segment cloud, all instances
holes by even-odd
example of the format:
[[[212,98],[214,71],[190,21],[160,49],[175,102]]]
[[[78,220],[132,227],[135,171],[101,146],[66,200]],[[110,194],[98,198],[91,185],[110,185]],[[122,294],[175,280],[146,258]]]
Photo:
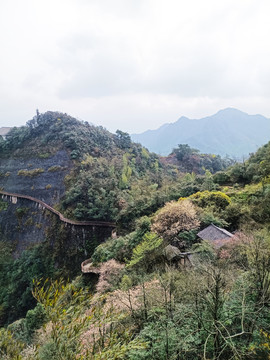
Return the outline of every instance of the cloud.
[[[238,2],[230,0],[192,0],[188,2],[180,0],[114,0],[49,0],[45,2],[31,0],[0,2],[0,29],[1,33],[0,82],[1,127],[9,123],[24,123],[38,106],[42,112],[50,109],[63,111],[112,129],[121,128],[128,131],[137,131],[150,127],[156,127],[163,122],[174,121],[181,115],[196,117],[208,115],[222,107],[234,106],[248,112],[270,114],[269,88],[270,72],[270,50],[268,44],[270,4],[267,0]]]
[[[254,36],[254,27],[250,27],[253,22],[259,23],[261,13],[254,14],[254,2],[247,2],[244,7],[236,6],[234,2],[221,2],[221,6],[213,6],[212,10],[194,0],[188,7],[171,0],[165,8],[162,2],[155,2],[147,1],[148,7],[144,7],[145,14],[140,17],[135,17],[131,23],[127,22],[127,18],[122,19],[118,12],[118,8],[113,10],[106,2],[108,12],[102,15],[101,8],[95,9],[98,20],[102,18],[106,25],[99,21],[95,22],[96,39],[90,34],[88,38],[84,34],[76,34],[76,40],[79,50],[72,54],[73,64],[59,91],[59,95],[64,98],[75,97],[90,97],[111,96],[136,93],[177,94],[184,97],[195,96],[250,96],[263,95],[267,89],[260,80],[260,69],[269,68],[264,56],[264,48],[251,48],[259,38],[263,27],[258,24],[258,32]],[[68,47],[75,39],[69,39],[66,43]],[[170,3],[176,7],[177,11],[173,12]],[[210,6],[215,3],[207,1]],[[150,10],[153,5],[153,14]]]

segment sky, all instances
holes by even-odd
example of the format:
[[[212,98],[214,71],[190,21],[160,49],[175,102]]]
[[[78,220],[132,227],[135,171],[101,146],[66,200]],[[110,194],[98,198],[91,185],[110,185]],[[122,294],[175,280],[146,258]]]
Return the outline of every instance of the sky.
[[[199,118],[213,114],[223,108],[234,107],[251,114],[261,114],[270,118],[270,48],[269,44],[270,28],[270,0],[264,0],[112,0],[0,0],[0,126],[22,126],[35,115],[37,108],[41,113],[49,110],[60,111],[97,125],[101,125],[113,132],[120,129],[129,133],[138,133],[175,121],[180,117]]]

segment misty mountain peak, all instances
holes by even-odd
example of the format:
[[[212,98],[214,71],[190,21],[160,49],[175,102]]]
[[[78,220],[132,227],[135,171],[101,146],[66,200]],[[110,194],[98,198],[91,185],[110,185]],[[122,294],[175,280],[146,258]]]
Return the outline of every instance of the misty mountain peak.
[[[131,135],[133,140],[141,143],[151,151],[164,155],[168,155],[179,144],[187,144],[192,147],[198,149],[204,153],[210,153],[219,154],[223,156],[228,155],[232,157],[240,158],[246,156],[250,153],[255,151],[262,145],[270,140],[270,120],[262,115],[251,115],[234,108],[226,108],[219,111],[214,115],[195,120],[191,120],[182,115],[176,122],[170,124],[170,126],[162,127],[156,130],[152,130],[150,134],[145,132],[140,134]]]

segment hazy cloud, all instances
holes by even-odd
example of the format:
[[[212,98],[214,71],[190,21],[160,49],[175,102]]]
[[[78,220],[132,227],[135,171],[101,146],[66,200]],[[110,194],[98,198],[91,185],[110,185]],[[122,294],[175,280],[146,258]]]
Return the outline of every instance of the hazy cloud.
[[[131,132],[137,132],[176,120],[180,116],[199,117],[211,114],[221,108],[233,106],[250,113],[261,113],[270,118],[269,84],[270,76],[270,49],[268,45],[270,3],[265,0],[258,2],[254,0],[237,1],[227,0],[184,1],[174,0],[163,1],[159,0],[64,0],[48,0],[44,2],[31,0],[0,2],[0,44],[1,48],[0,67],[0,126],[22,124],[32,117],[37,107],[42,111],[59,110],[104,126],[113,131],[119,128]]]

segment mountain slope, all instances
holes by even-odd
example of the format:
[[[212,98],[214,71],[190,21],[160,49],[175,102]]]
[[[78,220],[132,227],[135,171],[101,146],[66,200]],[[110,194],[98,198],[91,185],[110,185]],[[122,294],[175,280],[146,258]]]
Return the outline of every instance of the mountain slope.
[[[270,140],[270,120],[260,115],[249,115],[236,109],[229,108],[220,111],[214,115],[200,119],[193,120],[183,117],[174,123],[164,125],[156,130],[149,130],[143,133],[131,135],[132,140],[140,143],[151,151],[164,155],[168,155],[177,144],[186,144],[198,149],[204,153],[210,153],[219,154],[223,156],[227,155],[239,158],[257,150],[257,148]]]
[[[113,134],[101,127],[96,127],[76,119],[66,114],[49,111],[43,114],[38,114],[23,127],[11,129],[6,140],[0,141],[0,186],[4,191],[32,196],[41,200],[50,205],[57,206],[66,217],[81,221],[88,220],[118,221],[127,224],[138,216],[150,213],[160,205],[159,192],[163,185],[173,181],[174,177],[169,174],[157,155],[149,152],[139,144],[132,143],[129,135],[119,130]]]

